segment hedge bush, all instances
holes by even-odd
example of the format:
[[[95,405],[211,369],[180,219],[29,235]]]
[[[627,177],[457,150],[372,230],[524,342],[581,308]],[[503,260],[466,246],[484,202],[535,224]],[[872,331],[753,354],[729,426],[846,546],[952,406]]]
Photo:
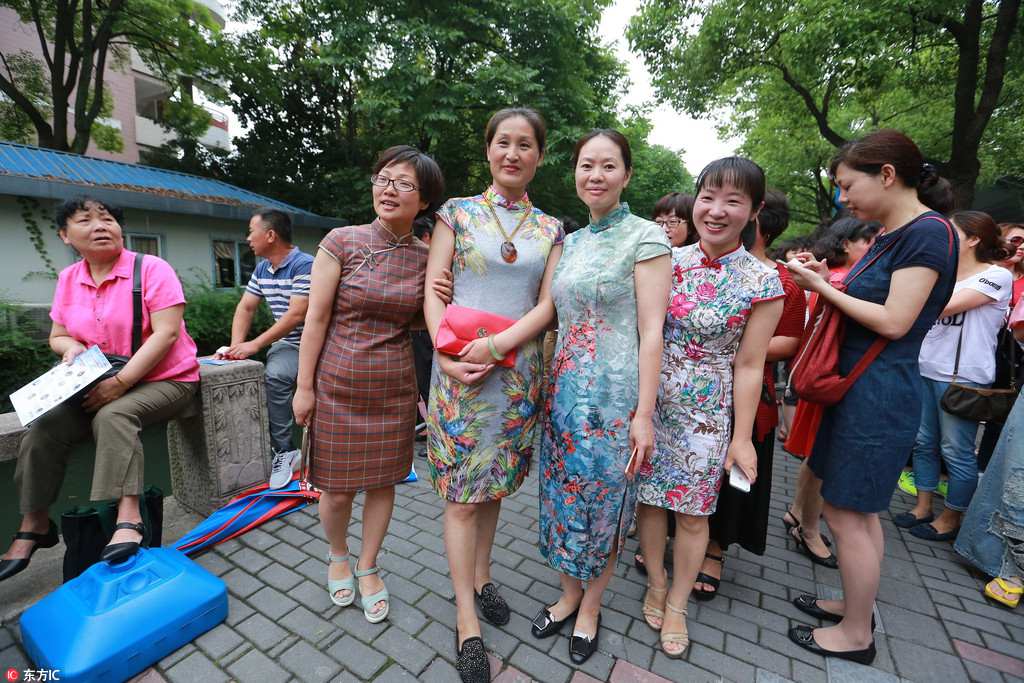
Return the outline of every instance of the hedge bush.
[[[197,344],[199,355],[208,355],[213,353],[220,347],[230,343],[232,321],[235,308],[244,290],[240,288],[230,290],[216,289],[206,283],[191,283],[186,286],[186,295],[187,303],[184,316],[187,331]],[[260,305],[255,316],[248,338],[251,339],[269,328],[274,322],[268,306]]]
[[[15,391],[51,368],[58,360],[45,339],[39,339],[37,327],[24,313],[24,308],[4,301],[0,301],[0,412],[10,412],[14,410],[9,398],[11,392]]]

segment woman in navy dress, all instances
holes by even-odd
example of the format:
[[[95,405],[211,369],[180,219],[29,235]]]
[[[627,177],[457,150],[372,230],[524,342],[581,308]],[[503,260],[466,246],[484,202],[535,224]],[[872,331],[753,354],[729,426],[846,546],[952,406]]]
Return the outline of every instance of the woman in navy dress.
[[[845,336],[840,346],[839,371],[845,376],[880,335],[889,343],[838,404],[826,409],[810,459],[811,470],[822,482],[825,518],[835,538],[844,597],[838,600],[820,600],[803,594],[793,601],[799,609],[822,620],[840,623],[826,628],[794,626],[788,634],[795,643],[813,652],[868,664],[876,657],[872,630],[872,610],[878,588],[884,541],[878,513],[887,509],[902,468],[913,445],[921,415],[917,358],[924,337],[951,296],[958,257],[957,240],[945,219],[933,209],[949,210],[948,186],[925,161],[914,142],[898,131],[880,130],[841,148],[831,164],[830,174],[840,191],[840,200],[858,219],[879,221],[885,228],[872,247],[851,271],[845,292],[829,284],[827,265],[804,252],[787,265],[799,285],[818,294],[846,317]]]

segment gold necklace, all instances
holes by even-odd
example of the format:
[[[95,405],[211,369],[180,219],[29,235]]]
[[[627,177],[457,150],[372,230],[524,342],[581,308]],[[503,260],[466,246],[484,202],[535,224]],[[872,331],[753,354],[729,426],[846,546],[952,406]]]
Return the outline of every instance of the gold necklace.
[[[488,207],[501,234],[504,238],[500,248],[500,253],[503,260],[507,263],[514,263],[517,259],[517,250],[512,240],[524,224],[533,211],[531,205],[527,204],[524,213],[516,227],[510,235],[506,233],[502,224],[490,200],[485,198],[484,201]]]

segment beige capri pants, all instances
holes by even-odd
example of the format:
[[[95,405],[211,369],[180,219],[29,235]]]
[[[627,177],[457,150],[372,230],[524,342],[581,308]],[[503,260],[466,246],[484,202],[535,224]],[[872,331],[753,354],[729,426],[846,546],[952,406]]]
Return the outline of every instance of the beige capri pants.
[[[88,413],[76,405],[62,404],[36,420],[21,441],[14,479],[19,493],[19,507],[22,514],[46,509],[57,500],[73,445],[92,436],[96,443],[96,454],[90,498],[94,501],[113,499],[141,494],[143,490],[143,451],[140,433],[145,426],[171,418],[186,407],[198,388],[198,382],[157,381],[137,384],[121,397],[103,406],[96,413]]]

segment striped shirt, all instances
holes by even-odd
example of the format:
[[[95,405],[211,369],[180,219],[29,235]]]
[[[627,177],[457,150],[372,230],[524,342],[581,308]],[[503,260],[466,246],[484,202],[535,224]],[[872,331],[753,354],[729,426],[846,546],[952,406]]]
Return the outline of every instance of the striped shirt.
[[[257,264],[245,291],[258,297],[266,299],[275,320],[279,320],[289,308],[291,296],[309,297],[311,269],[313,262],[312,256],[294,247],[276,269],[265,258]],[[297,346],[300,341],[303,326],[301,322],[281,340]]]

